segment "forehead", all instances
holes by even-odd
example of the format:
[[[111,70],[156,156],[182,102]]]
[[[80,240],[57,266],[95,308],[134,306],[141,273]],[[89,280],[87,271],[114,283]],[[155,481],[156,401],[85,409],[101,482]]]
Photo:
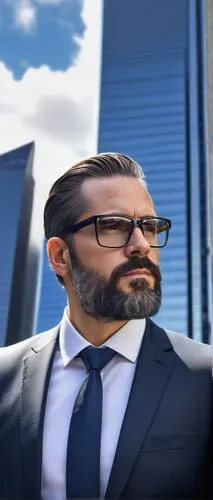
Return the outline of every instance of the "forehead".
[[[146,215],[155,215],[155,212],[152,200],[147,190],[139,179],[122,176],[115,176],[110,178],[106,178],[86,179],[82,185],[82,193],[87,201],[87,208],[85,215],[91,216],[90,215],[110,213],[121,213],[135,217]]]

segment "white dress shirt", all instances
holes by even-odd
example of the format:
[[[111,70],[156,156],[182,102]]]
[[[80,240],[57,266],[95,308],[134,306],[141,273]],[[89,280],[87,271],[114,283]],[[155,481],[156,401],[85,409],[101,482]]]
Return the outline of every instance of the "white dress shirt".
[[[47,396],[44,422],[42,468],[42,476],[41,495],[43,500],[66,500],[66,458],[68,434],[73,407],[81,385],[86,377],[87,371],[81,358],[76,356],[86,347],[91,344],[79,334],[69,320],[67,307],[65,309],[60,329],[59,340],[59,348],[56,352],[51,375]],[[100,468],[101,498],[105,494],[114,458],[120,432],[135,371],[136,363],[145,328],[145,319],[129,321],[103,344],[115,350],[117,353],[101,372],[103,388],[103,401]]]

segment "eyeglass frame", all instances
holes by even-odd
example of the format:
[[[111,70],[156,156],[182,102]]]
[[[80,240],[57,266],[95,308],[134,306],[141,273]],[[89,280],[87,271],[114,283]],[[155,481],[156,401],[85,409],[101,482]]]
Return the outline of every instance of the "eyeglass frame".
[[[120,214],[112,213],[114,214],[109,214],[95,215],[80,222],[75,224],[71,224],[66,226],[62,229],[61,234],[66,233],[64,234],[70,233],[74,234],[81,229],[90,225],[94,223],[95,227],[96,239],[99,246],[106,248],[121,248],[125,247],[128,243],[132,235],[133,231],[136,226],[140,228],[144,237],[143,228],[143,222],[151,219],[155,219],[165,221],[168,225],[166,232],[165,241],[164,245],[156,246],[150,244],[150,248],[161,248],[165,247],[168,241],[169,233],[171,226],[171,220],[166,218],[154,216],[146,216],[139,218],[133,218],[133,217]],[[129,235],[127,240],[124,245],[116,246],[114,247],[100,244],[98,236],[97,221],[100,218],[108,218],[111,217],[122,217],[127,219],[132,222],[132,228]]]

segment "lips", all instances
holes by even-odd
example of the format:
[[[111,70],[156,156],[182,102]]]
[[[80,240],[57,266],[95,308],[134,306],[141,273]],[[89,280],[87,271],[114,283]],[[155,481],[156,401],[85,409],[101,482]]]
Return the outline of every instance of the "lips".
[[[138,275],[147,276],[152,276],[150,272],[146,269],[135,269],[129,272],[124,274],[124,276]]]

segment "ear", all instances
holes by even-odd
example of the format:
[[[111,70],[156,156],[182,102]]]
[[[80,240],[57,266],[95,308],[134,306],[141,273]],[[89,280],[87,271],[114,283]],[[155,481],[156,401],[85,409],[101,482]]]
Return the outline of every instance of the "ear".
[[[48,240],[47,245],[47,252],[48,256],[51,266],[55,272],[55,273],[64,278],[69,272],[70,274],[71,267],[70,256],[69,252],[68,247],[65,241],[58,237],[52,237]]]

